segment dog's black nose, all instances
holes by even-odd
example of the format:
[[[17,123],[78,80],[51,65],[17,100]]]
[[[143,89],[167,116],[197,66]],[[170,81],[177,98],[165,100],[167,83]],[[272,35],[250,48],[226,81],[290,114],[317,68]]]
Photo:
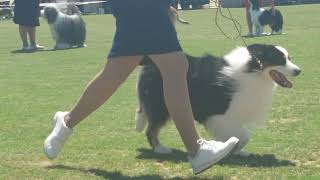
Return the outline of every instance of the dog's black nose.
[[[301,72],[301,70],[300,69],[296,69],[296,71],[295,69],[293,75],[296,76],[298,76]]]

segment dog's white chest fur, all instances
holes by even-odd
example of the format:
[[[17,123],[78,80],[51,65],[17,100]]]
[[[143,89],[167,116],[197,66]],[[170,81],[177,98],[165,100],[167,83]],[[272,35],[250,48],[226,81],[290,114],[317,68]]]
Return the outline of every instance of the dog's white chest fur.
[[[259,78],[245,77],[239,77],[238,81],[241,81],[240,85],[233,96],[232,100],[229,107],[224,116],[225,119],[237,121],[238,123],[245,124],[259,124],[264,122],[266,117],[267,111],[271,108],[273,91],[275,86],[274,83],[265,83],[269,81],[262,80]],[[251,75],[246,75],[249,76]]]
[[[221,115],[214,115],[207,120],[206,125],[210,132],[218,131],[216,128],[226,129],[222,126],[228,126],[228,128],[235,126],[238,127],[238,126],[242,127],[244,126],[255,127],[260,125],[264,125],[268,111],[272,105],[272,98],[276,85],[273,83],[267,83],[259,78],[254,78],[241,76],[236,79],[240,85],[236,91],[233,95],[229,107],[225,113]]]
[[[226,68],[221,72],[235,80],[236,86],[235,92],[232,96],[231,101],[229,107],[226,112],[222,115],[215,115],[209,118],[209,121],[222,121],[226,122],[235,123],[239,125],[253,125],[262,124],[265,120],[267,112],[271,107],[272,103],[272,97],[276,86],[274,82],[266,78],[270,78],[264,74],[253,74],[245,72],[246,64],[250,58],[248,51],[242,48],[238,48],[228,55],[225,56],[225,57],[230,65],[231,66]]]

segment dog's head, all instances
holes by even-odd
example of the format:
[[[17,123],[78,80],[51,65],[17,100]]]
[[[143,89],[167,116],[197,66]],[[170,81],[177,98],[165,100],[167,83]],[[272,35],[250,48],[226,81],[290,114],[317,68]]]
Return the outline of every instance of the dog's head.
[[[262,73],[269,78],[282,87],[291,88],[293,84],[287,79],[287,75],[295,76],[299,75],[301,71],[299,67],[291,62],[291,59],[286,49],[280,46],[267,45],[261,44],[254,44],[247,47],[251,57],[251,59],[248,63],[248,72],[253,73]]]
[[[51,5],[44,7],[44,8],[41,12],[41,16],[45,19],[47,20],[48,24],[51,24],[55,22],[58,16],[59,12],[56,6],[52,5]]]

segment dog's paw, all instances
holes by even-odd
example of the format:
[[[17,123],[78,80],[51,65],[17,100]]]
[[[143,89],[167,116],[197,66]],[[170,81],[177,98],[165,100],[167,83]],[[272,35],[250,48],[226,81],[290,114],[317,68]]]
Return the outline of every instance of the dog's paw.
[[[241,157],[249,157],[251,154],[247,152],[241,150],[241,151],[234,152],[233,154]]]
[[[86,48],[88,46],[85,44],[81,44],[76,47],[80,48]]]
[[[154,147],[154,152],[160,154],[167,154],[172,153],[172,150],[171,149],[160,144]]]
[[[54,50],[59,50],[70,49],[71,47],[71,45],[63,43],[59,44],[56,44],[54,48]]]

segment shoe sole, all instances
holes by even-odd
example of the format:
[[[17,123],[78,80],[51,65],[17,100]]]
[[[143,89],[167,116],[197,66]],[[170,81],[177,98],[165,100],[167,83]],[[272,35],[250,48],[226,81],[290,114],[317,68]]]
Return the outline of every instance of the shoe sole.
[[[238,141],[230,150],[225,152],[224,155],[214,161],[209,163],[202,166],[200,167],[202,168],[197,168],[200,170],[198,171],[194,171],[193,174],[196,175],[197,175],[212,167],[215,164],[221,160],[227,157],[230,152],[231,152],[237,147]]]
[[[52,160],[56,158],[57,157],[52,157],[52,156],[48,154],[45,147],[46,141],[45,142],[43,148],[44,153],[48,159]]]

